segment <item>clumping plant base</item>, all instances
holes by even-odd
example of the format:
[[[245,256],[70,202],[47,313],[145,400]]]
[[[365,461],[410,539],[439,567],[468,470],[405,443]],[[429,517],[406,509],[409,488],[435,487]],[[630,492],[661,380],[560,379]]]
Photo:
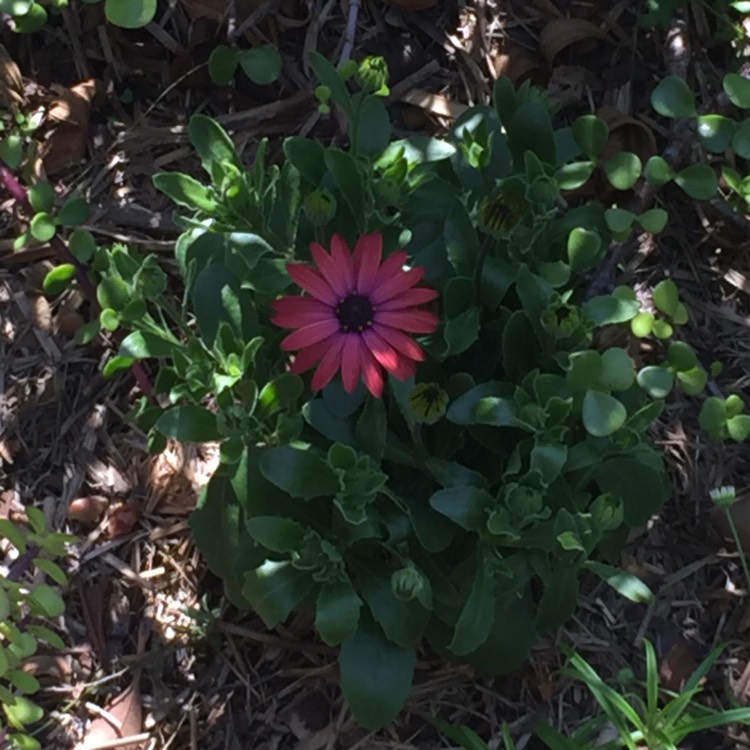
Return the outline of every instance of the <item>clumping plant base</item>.
[[[283,297],[273,302],[274,314],[270,321],[281,327],[298,329],[279,344],[284,351],[298,351],[291,366],[291,372],[301,373],[317,366],[312,382],[312,390],[322,390],[340,370],[344,388],[349,394],[354,392],[360,377],[371,394],[379,398],[383,392],[383,369],[402,381],[415,375],[417,362],[424,360],[424,352],[407,333],[428,334],[434,332],[438,324],[437,316],[418,307],[437,298],[437,291],[416,286],[424,276],[423,268],[404,270],[408,255],[400,249],[382,261],[382,235],[374,234],[359,237],[352,254],[341,235],[332,236],[330,256],[317,242],[310,246],[318,271],[301,264],[288,264],[287,269],[291,278],[308,293],[307,297]]]

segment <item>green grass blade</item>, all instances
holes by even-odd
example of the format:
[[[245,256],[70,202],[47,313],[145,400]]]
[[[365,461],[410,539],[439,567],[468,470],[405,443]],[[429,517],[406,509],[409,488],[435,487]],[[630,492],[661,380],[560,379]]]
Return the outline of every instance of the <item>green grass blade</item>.
[[[644,639],[644,645],[646,653],[646,687],[647,691],[646,710],[646,722],[650,725],[654,722],[658,713],[659,677],[656,654],[653,646],[650,641]]]

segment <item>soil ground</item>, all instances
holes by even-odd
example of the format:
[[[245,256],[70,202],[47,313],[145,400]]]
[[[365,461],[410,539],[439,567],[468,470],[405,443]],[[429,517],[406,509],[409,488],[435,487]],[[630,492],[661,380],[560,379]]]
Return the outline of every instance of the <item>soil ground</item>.
[[[74,294],[52,299],[41,294],[41,282],[52,261],[50,248],[38,244],[13,252],[12,242],[22,225],[10,199],[0,198],[0,485],[0,516],[21,516],[27,503],[43,507],[51,526],[78,534],[63,623],[70,650],[38,658],[33,666],[45,686],[40,699],[50,712],[43,747],[58,750],[113,739],[96,719],[105,708],[123,723],[123,735],[147,735],[139,746],[153,750],[373,750],[377,748],[434,750],[449,746],[424,719],[432,717],[470,726],[496,749],[502,722],[507,720],[520,750],[541,747],[529,732],[540,716],[562,728],[573,727],[595,710],[587,691],[556,674],[564,659],[560,644],[570,644],[609,679],[626,666],[643,675],[643,637],[657,645],[664,682],[674,690],[716,643],[728,646],[706,686],[706,701],[716,706],[750,703],[750,611],[739,560],[709,499],[710,488],[732,484],[741,496],[735,509],[742,540],[750,545],[750,460],[745,445],[710,443],[697,426],[700,398],[673,397],[654,434],[669,463],[675,492],[663,513],[632,537],[621,563],[644,578],[657,595],[651,606],[628,603],[603,586],[587,582],[576,618],[538,646],[523,671],[490,678],[422,652],[409,705],[392,726],[375,734],[364,732],[346,711],[336,684],[335,653],[315,639],[310,615],[302,614],[269,633],[258,618],[225,605],[220,584],[206,570],[190,539],[186,520],[216,462],[215,449],[174,446],[155,458],[146,451],[145,437],[123,419],[138,392],[128,374],[108,381],[99,374],[109,341],[79,347],[71,334],[89,315],[85,302]],[[161,4],[156,22],[144,30],[124,31],[104,23],[101,5],[76,4],[31,38],[2,32],[0,96],[17,88],[16,64],[27,107],[45,109],[43,167],[61,192],[80,191],[95,205],[88,226],[99,239],[123,242],[160,255],[167,270],[176,235],[169,202],[151,186],[151,175],[164,169],[200,173],[184,129],[189,115],[200,111],[219,118],[251,164],[259,137],[269,137],[272,159],[279,159],[282,138],[301,132],[328,142],[342,138],[337,120],[319,115],[306,58],[311,49],[338,60],[350,5],[332,0],[182,0]],[[598,0],[473,0],[431,3],[427,0],[364,0],[357,16],[354,55],[382,54],[391,68],[390,110],[398,133],[443,133],[464,106],[486,100],[497,75],[542,84],[559,104],[561,121],[608,107],[618,146],[647,157],[672,148],[686,164],[699,157],[691,140],[651,111],[648,95],[660,76],[683,76],[707,106],[720,100],[722,76],[740,67],[744,38],[732,45],[715,3],[685,0],[663,25],[646,29],[639,21],[646,3]],[[675,279],[690,310],[690,323],[679,332],[707,366],[719,360],[725,369],[709,386],[715,393],[750,395],[748,219],[719,200],[698,205],[676,188],[658,193],[671,218],[664,233],[620,247],[616,281],[649,288],[666,276]],[[240,27],[239,45],[277,44],[285,62],[279,83],[259,87],[238,76],[235,86],[213,86],[204,65],[212,49]],[[741,736],[719,733],[696,736],[693,750],[749,746]],[[624,206],[644,196],[628,193],[609,196]]]

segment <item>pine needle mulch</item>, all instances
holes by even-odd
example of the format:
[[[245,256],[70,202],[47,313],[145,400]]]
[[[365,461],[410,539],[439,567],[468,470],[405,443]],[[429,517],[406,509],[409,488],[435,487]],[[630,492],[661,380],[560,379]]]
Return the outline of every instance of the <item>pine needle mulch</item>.
[[[45,686],[40,698],[49,711],[44,750],[126,747],[154,750],[397,750],[434,750],[449,746],[424,719],[431,717],[470,725],[496,749],[502,722],[507,720],[520,750],[540,748],[530,731],[541,717],[562,728],[573,727],[595,709],[583,688],[555,674],[564,661],[561,644],[572,645],[609,679],[626,666],[643,675],[642,638],[656,643],[664,682],[674,690],[716,643],[729,645],[706,687],[706,700],[723,706],[750,702],[750,615],[739,560],[707,495],[715,487],[733,483],[742,496],[735,509],[742,539],[750,545],[747,447],[709,442],[696,425],[701,399],[674,396],[654,433],[670,467],[675,493],[662,514],[633,536],[621,562],[648,582],[657,596],[652,606],[631,604],[595,582],[585,582],[579,611],[568,625],[539,644],[526,667],[509,676],[487,677],[421,652],[409,705],[393,725],[375,735],[362,730],[345,710],[337,685],[335,652],[315,639],[311,613],[301,613],[270,633],[258,618],[225,605],[220,583],[207,572],[190,538],[186,519],[217,460],[216,448],[172,445],[161,456],[148,456],[144,437],[123,419],[137,393],[126,376],[108,382],[100,374],[107,341],[80,348],[71,336],[88,315],[86,303],[75,294],[49,300],[40,291],[50,249],[39,244],[10,252],[19,224],[6,202],[0,244],[0,515],[21,518],[26,503],[43,508],[51,527],[76,533],[66,614],[58,624],[71,648],[63,653],[37,655],[30,666]],[[337,121],[318,115],[305,58],[314,49],[336,60],[344,42],[347,8],[334,1],[183,0],[167,8],[150,29],[128,33],[103,24],[100,5],[67,11],[40,37],[3,39],[24,77],[20,96],[48,110],[44,167],[65,190],[82,190],[95,205],[89,228],[103,241],[127,242],[168,260],[176,235],[168,202],[153,189],[149,178],[160,170],[199,171],[185,134],[187,117],[198,110],[219,118],[251,164],[259,137],[270,137],[272,158],[279,159],[281,138],[301,132],[328,142],[343,138]],[[638,3],[478,0],[434,5],[406,0],[389,5],[373,0],[360,8],[354,54],[383,54],[392,70],[390,108],[397,133],[441,133],[467,106],[487,99],[495,76],[545,85],[567,119],[604,108],[618,147],[647,157],[670,148],[687,161],[696,155],[692,141],[654,116],[647,97],[657,78],[669,72],[687,78],[707,102],[715,100],[723,73],[736,67],[730,45],[715,41],[718,21],[704,2],[689,0],[670,30],[684,45],[677,55],[665,29],[646,30],[637,25]],[[709,385],[714,393],[747,395],[750,373],[748,222],[720,205],[697,204],[668,188],[656,199],[671,215],[667,230],[656,238],[641,237],[619,250],[618,265],[603,283],[640,284],[646,291],[664,277],[675,278],[692,315],[678,335],[694,346],[704,366],[721,360],[725,370]],[[285,57],[280,84],[261,88],[239,78],[235,88],[212,86],[204,66],[209,53],[230,32],[244,45],[275,42]],[[696,738],[692,750],[747,747],[740,736],[707,733]],[[611,193],[606,198],[626,205],[644,195]]]

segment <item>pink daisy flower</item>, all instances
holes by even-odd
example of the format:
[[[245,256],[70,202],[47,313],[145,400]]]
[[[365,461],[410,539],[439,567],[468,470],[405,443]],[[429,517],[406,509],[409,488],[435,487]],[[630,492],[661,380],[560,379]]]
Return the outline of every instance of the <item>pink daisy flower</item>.
[[[396,251],[383,260],[381,233],[360,236],[352,253],[342,236],[333,235],[330,254],[319,244],[311,243],[311,252],[317,269],[296,262],[287,266],[290,276],[307,294],[303,296],[287,296],[274,300],[272,322],[279,327],[296,329],[280,343],[284,351],[296,352],[290,371],[300,373],[317,366],[312,381],[312,389],[321,390],[340,370],[344,389],[351,394],[361,379],[375,398],[382,395],[384,384],[383,369],[402,381],[415,374],[416,363],[424,359],[423,351],[410,334],[428,334],[435,331],[438,321],[436,315],[418,307],[438,297],[436,290],[416,286],[424,276],[424,268],[403,269],[408,255],[402,250]]]

